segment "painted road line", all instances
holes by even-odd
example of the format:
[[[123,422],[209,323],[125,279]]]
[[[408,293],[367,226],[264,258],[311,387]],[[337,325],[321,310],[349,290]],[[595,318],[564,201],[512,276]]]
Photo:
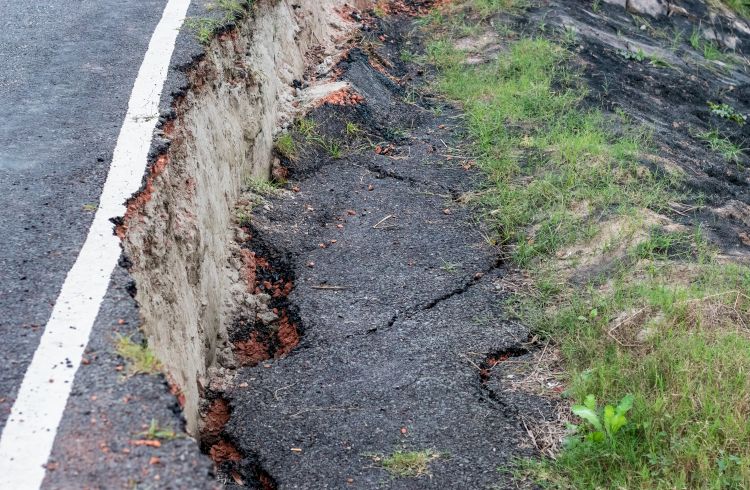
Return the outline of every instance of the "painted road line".
[[[31,363],[28,368],[0,440],[0,488],[17,490],[38,489],[44,478],[46,464],[90,333],[120,254],[120,245],[109,218],[124,215],[126,199],[140,188],[159,111],[159,103],[178,32],[187,14],[190,0],[169,0],[153,34],[133,87],[125,120],[119,134],[108,175],[101,194],[99,206],[84,244],[73,267],[68,273]]]

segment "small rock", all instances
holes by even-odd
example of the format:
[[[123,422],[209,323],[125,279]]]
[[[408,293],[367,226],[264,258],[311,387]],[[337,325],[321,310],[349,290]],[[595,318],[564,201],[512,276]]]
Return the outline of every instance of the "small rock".
[[[626,5],[627,10],[633,13],[640,14],[644,14],[656,18],[666,15],[667,11],[667,4],[662,0],[627,0]]]

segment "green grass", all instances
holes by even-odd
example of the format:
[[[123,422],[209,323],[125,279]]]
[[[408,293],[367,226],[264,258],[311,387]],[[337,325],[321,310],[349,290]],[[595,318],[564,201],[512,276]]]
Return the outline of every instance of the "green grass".
[[[130,336],[123,336],[118,334],[115,339],[115,343],[116,353],[127,362],[127,367],[129,374],[154,374],[159,372],[161,368],[161,364],[153,352],[149,349],[147,345],[134,342]]]
[[[169,428],[165,428],[161,427],[159,423],[156,419],[152,419],[147,430],[138,434],[138,436],[146,439],[153,440],[171,440],[175,439],[179,436],[173,429]]]
[[[743,17],[748,18],[750,17],[750,0],[721,0],[724,4],[736,13]]]
[[[722,136],[716,128],[708,131],[700,132],[697,136],[706,143],[707,143],[711,150],[716,152],[723,156],[728,161],[736,162],[740,160],[744,153],[742,148],[727,138]]]
[[[463,102],[479,162],[487,174],[489,188],[484,201],[496,230],[499,243],[513,246],[516,259],[523,266],[537,256],[552,254],[584,233],[590,236],[591,232],[574,210],[583,203],[601,213],[623,212],[638,207],[662,209],[670,197],[665,184],[638,167],[637,157],[643,146],[649,144],[649,134],[623,120],[615,121],[596,110],[583,108],[581,102],[586,93],[577,75],[566,68],[565,63],[569,55],[564,49],[544,39],[524,39],[513,44],[507,54],[487,67],[471,68],[462,65],[462,54],[451,49],[448,41],[438,41],[428,47],[429,58],[443,70],[438,87],[445,95]],[[614,135],[614,124],[627,128],[622,134]],[[527,232],[536,227],[532,235]]]
[[[308,137],[314,134],[317,127],[317,123],[313,119],[307,118],[301,118],[296,123],[296,128],[303,136]]]
[[[700,30],[696,28],[692,32],[689,38],[689,43],[693,49],[701,53],[706,60],[713,61],[721,61],[727,63],[732,63],[732,57],[722,52],[714,41],[704,39],[700,32]]]
[[[744,267],[707,264],[695,267],[692,280],[683,285],[684,276],[676,279],[670,275],[688,274],[680,268],[663,263],[660,269],[647,270],[647,279],[635,280],[626,271],[618,275],[610,293],[586,291],[575,294],[569,301],[550,309],[540,307],[541,297],[528,300],[522,308],[524,318],[558,341],[571,373],[567,397],[580,401],[593,392],[600,399],[615,403],[627,392],[635,395],[632,423],[626,426],[615,444],[594,445],[580,444],[561,451],[556,461],[547,460],[530,464],[530,473],[555,488],[746,488],[750,483],[750,426],[745,415],[750,406],[750,376],[750,339],[743,324],[750,319],[750,302],[744,294],[750,286],[750,270]]]
[[[202,44],[206,45],[212,40],[217,30],[222,26],[222,22],[218,19],[206,17],[201,17],[197,18],[195,17],[186,19],[184,25],[195,33],[197,40]]]
[[[272,181],[262,178],[248,178],[245,183],[246,185],[246,189],[260,196],[271,196],[276,195],[279,191],[279,185]]]
[[[494,240],[505,247],[534,282],[531,290],[510,299],[507,306],[542,338],[549,339],[562,355],[566,371],[566,398],[579,405],[591,394],[603,405],[615,405],[631,393],[635,402],[620,432],[602,441],[587,440],[574,433],[556,458],[519,462],[518,473],[547,488],[694,488],[750,488],[750,329],[750,268],[717,261],[715,251],[699,227],[664,227],[645,217],[667,210],[669,201],[681,201],[680,182],[665,171],[659,178],[638,162],[655,149],[648,132],[636,126],[624,112],[606,114],[583,103],[586,91],[580,76],[568,67],[571,55],[559,41],[528,37],[511,43],[499,59],[484,66],[466,66],[462,53],[453,48],[450,25],[432,31],[433,41],[427,48],[428,58],[440,71],[436,89],[464,105],[469,140],[487,181],[478,199],[478,210],[495,230]],[[568,281],[565,268],[576,268],[559,260],[557,253],[574,244],[581,246],[594,242],[593,254],[612,265],[583,284]],[[712,131],[703,138],[726,157],[736,157],[740,150]],[[613,236],[602,238],[603,223],[627,221],[630,227]],[[464,3],[482,11],[476,0]],[[451,23],[450,16],[443,15],[440,22]],[[703,49],[701,38],[690,39]]]
[[[208,44],[214,37],[217,31],[223,26],[233,21],[245,18],[253,4],[253,0],[218,0],[217,2],[208,5],[207,10],[217,10],[222,12],[221,17],[192,17],[185,20],[184,26],[195,33],[197,40],[202,44]]]
[[[417,478],[422,476],[429,475],[429,464],[436,459],[440,458],[440,454],[430,450],[425,450],[421,451],[397,451],[388,456],[382,457],[374,455],[373,460],[395,477],[406,477]]]
[[[290,160],[293,160],[297,158],[297,149],[295,141],[290,133],[283,133],[277,138],[275,142],[274,147],[278,154]]]

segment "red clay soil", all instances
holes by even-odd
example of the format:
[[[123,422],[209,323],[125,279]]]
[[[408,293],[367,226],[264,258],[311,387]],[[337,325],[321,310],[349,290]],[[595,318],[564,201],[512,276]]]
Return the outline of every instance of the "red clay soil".
[[[121,223],[116,226],[115,232],[120,239],[124,239],[130,220],[142,215],[142,212],[146,204],[151,200],[154,190],[154,182],[157,177],[163,173],[170,160],[168,155],[162,154],[156,160],[149,170],[145,185],[142,191],[128,200],[126,204],[127,208],[124,218]]]
[[[248,340],[236,342],[234,344],[235,350],[235,354],[242,365],[253,366],[271,358],[268,344],[260,341],[257,332],[253,332]]]
[[[343,88],[330,94],[323,98],[318,102],[318,106],[324,105],[326,104],[344,106],[352,106],[357,105],[363,102],[364,98],[349,88]]]
[[[227,441],[223,440],[211,446],[209,453],[212,460],[217,464],[224,462],[231,461],[237,462],[241,460],[242,456],[235,446]]]
[[[203,436],[208,435],[219,435],[228,421],[229,421],[231,411],[228,402],[223,398],[217,398],[212,402],[203,418]]]
[[[277,351],[275,357],[279,357],[287,354],[293,350],[299,343],[300,337],[298,329],[296,325],[290,321],[286,313],[284,311],[279,322],[279,326],[277,335],[280,345],[281,345]]]

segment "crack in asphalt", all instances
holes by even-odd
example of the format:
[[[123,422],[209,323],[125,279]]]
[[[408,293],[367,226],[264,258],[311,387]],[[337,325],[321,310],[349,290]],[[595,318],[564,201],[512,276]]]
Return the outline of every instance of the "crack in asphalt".
[[[491,267],[477,273],[468,281],[462,285],[446,293],[436,297],[429,301],[411,306],[402,311],[395,313],[390,319],[382,330],[385,330],[391,327],[403,317],[410,318],[414,315],[424,311],[427,311],[450,299],[467,292],[474,286],[478,285],[486,275],[502,267],[502,262],[500,257]],[[375,327],[368,330],[366,334],[371,334],[380,331],[380,328]]]

